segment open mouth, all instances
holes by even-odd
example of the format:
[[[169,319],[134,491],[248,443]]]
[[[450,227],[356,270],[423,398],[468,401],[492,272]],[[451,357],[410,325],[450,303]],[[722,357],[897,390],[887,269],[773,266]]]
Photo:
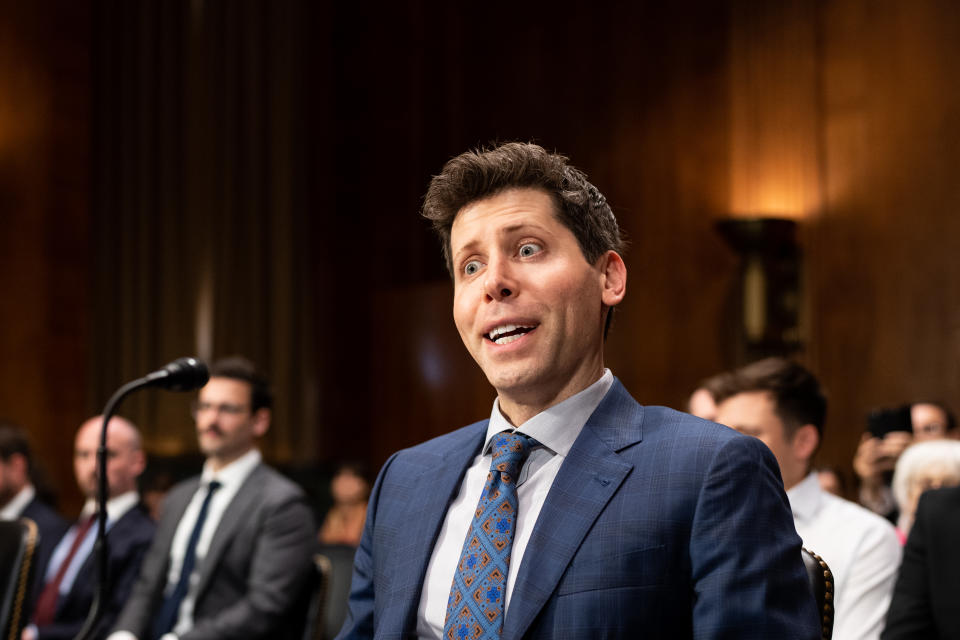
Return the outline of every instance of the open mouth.
[[[508,344],[518,339],[536,328],[536,326],[527,326],[521,325],[507,324],[495,328],[485,335],[486,338],[498,345],[503,345]]]

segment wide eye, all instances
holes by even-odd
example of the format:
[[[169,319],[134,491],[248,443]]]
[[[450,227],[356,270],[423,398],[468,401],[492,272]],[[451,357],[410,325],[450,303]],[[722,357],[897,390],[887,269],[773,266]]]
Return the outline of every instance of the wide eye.
[[[480,269],[482,265],[480,261],[476,260],[471,260],[464,265],[463,270],[465,275],[471,276],[477,273]]]
[[[520,247],[519,252],[520,257],[529,257],[534,255],[542,251],[542,247],[536,243],[531,243],[529,242],[524,244]]]

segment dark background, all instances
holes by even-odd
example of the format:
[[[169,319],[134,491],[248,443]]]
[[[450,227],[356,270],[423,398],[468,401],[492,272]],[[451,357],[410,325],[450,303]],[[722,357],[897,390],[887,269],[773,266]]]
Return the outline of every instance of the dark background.
[[[84,418],[99,411],[114,388],[181,355],[248,354],[271,375],[278,397],[275,425],[263,446],[266,457],[284,466],[326,468],[342,458],[361,458],[375,468],[394,450],[488,415],[494,394],[462,347],[451,320],[451,288],[436,244],[417,212],[429,179],[452,155],[493,140],[533,140],[569,155],[607,196],[630,239],[628,293],[607,346],[607,363],[641,403],[680,406],[700,379],[742,361],[733,336],[738,259],[713,229],[717,219],[762,214],[797,219],[802,252],[801,359],[820,376],[832,400],[821,462],[848,467],[868,408],[922,398],[960,400],[960,239],[960,7],[953,1],[630,2],[600,8],[583,3],[460,3],[400,0],[384,6],[320,1],[142,0],[0,0],[0,414],[27,426],[65,509],[78,504],[70,464],[73,433]],[[128,399],[122,411],[142,426],[150,452],[171,457],[196,450],[186,397],[152,391]]]

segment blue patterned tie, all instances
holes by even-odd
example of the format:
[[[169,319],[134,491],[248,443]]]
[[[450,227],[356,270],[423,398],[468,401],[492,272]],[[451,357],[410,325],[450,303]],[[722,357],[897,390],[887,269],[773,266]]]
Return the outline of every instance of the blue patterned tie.
[[[158,639],[173,629],[178,618],[180,606],[189,589],[189,581],[194,569],[196,560],[196,549],[207,515],[212,496],[221,485],[219,481],[213,480],[209,484],[194,526],[188,541],[179,578],[174,590],[165,598],[153,624],[153,637]]]
[[[505,596],[509,563],[517,517],[518,503],[516,484],[521,467],[535,441],[522,434],[505,432],[496,435],[492,442],[492,460],[489,474],[463,547],[448,600],[443,636],[449,640],[482,639],[499,639],[503,624]]]

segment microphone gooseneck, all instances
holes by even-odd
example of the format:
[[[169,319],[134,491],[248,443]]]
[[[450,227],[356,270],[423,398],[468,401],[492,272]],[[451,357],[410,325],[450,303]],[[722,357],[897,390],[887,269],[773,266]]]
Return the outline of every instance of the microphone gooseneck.
[[[100,445],[97,452],[98,470],[97,503],[98,518],[96,539],[93,552],[96,564],[96,586],[93,603],[82,628],[74,640],[90,640],[95,634],[96,627],[102,615],[105,604],[108,600],[107,585],[107,574],[108,554],[106,534],[107,515],[106,508],[108,489],[105,471],[107,464],[107,430],[109,421],[123,398],[134,391],[148,387],[157,387],[172,391],[190,391],[204,386],[209,379],[208,370],[204,362],[192,357],[183,357],[172,362],[160,369],[123,385],[111,396],[104,410]]]

